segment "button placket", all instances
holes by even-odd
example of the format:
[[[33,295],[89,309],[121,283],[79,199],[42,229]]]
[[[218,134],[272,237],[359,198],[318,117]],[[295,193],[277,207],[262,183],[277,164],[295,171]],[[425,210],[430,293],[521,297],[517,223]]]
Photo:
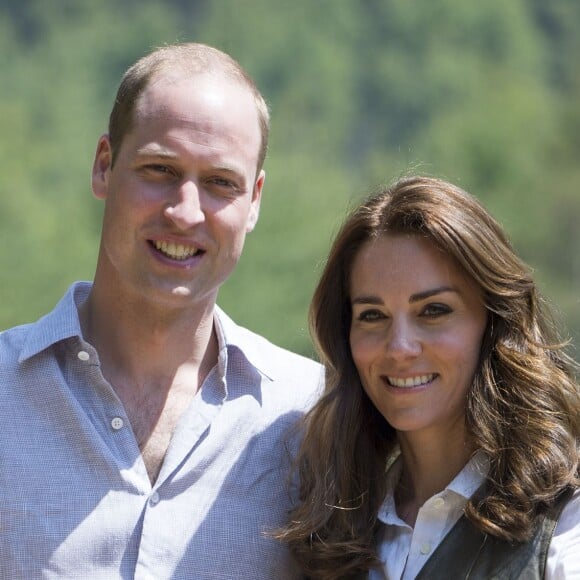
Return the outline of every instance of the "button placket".
[[[433,500],[433,507],[436,509],[440,509],[445,506],[445,501],[442,497],[438,497]]]

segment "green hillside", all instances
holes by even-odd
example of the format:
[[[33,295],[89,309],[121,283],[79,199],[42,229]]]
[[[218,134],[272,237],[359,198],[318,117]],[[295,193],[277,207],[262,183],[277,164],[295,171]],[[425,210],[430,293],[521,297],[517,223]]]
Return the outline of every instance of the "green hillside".
[[[366,193],[404,173],[417,172],[444,177],[475,193],[504,225],[519,251],[533,267],[544,291],[558,307],[577,345],[580,341],[580,4],[577,0],[489,0],[485,2],[384,0],[194,0],[61,0],[0,1],[0,293],[0,329],[33,320],[51,308],[72,280],[92,277],[99,238],[101,207],[90,193],[90,172],[96,139],[106,130],[108,112],[121,75],[128,65],[152,47],[177,41],[205,41],[233,54],[255,78],[271,106],[273,124],[261,221],[250,237],[237,272],[221,293],[220,304],[239,322],[294,350],[310,353],[306,316],[309,299],[332,237],[348,207]]]

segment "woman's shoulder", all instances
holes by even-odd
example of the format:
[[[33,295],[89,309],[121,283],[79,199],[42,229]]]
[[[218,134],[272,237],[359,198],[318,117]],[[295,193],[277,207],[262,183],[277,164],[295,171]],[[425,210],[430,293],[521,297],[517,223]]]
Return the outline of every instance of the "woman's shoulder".
[[[580,488],[577,488],[564,506],[558,520],[554,534],[554,538],[560,535],[566,534],[575,529],[578,539],[580,540]],[[580,547],[580,541],[576,545]],[[578,556],[580,560],[580,554]]]
[[[572,578],[580,578],[580,487],[573,494],[564,506],[557,523],[549,548],[545,578],[549,579]]]

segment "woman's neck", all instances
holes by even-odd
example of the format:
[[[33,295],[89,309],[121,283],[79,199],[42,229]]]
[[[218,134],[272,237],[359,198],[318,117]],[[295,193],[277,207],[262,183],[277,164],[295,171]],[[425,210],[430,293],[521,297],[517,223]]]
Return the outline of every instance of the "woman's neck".
[[[456,432],[452,437],[436,437],[426,434],[399,434],[402,466],[400,478],[395,489],[395,502],[398,515],[409,525],[414,526],[419,510],[427,500],[443,490],[465,466],[475,451],[475,447],[463,429],[464,436],[458,437]]]

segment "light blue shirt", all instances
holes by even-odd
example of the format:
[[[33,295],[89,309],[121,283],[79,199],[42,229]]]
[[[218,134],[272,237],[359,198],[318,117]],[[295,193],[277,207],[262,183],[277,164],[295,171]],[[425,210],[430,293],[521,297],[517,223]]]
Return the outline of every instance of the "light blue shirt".
[[[89,293],[89,283],[74,284],[52,312],[34,324],[17,327],[0,335],[0,579],[117,579],[160,580],[172,578],[278,580],[300,578],[286,547],[264,534],[285,522],[293,497],[287,486],[288,462],[297,440],[288,437],[290,429],[316,399],[322,380],[321,367],[312,361],[279,348],[236,324],[216,308],[216,326],[220,348],[219,360],[177,425],[157,481],[152,486],[122,403],[102,375],[96,350],[82,338],[77,309]]]

